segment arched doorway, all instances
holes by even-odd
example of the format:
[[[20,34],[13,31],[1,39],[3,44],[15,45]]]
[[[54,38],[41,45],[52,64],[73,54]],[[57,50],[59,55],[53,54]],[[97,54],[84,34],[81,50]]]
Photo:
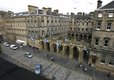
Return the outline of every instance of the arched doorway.
[[[48,51],[50,51],[50,43],[48,42],[46,42],[46,46]]]
[[[75,47],[77,46],[73,47],[73,58],[77,60],[78,62],[79,52],[79,51],[77,47]]]
[[[92,64],[95,64],[97,59],[96,55],[92,55]]]
[[[45,34],[45,31],[43,29],[42,31],[42,36],[46,35]]]
[[[57,52],[57,46],[54,42],[53,44],[53,51],[56,52]]]
[[[72,34],[72,39],[74,39],[74,34]]]
[[[92,36],[90,34],[88,38],[89,42],[91,42]]]
[[[59,51],[60,53],[63,49],[63,47],[60,43],[59,47]]]
[[[76,40],[78,40],[78,34],[74,35],[76,36]]]
[[[44,49],[44,42],[42,40],[41,43],[42,49]]]
[[[82,34],[80,34],[79,42],[81,39],[82,41]]]
[[[68,57],[70,53],[70,49],[69,46],[66,46],[65,51],[65,55]]]
[[[68,38],[71,39],[71,35],[72,34],[68,33]]]
[[[88,63],[89,57],[89,53],[90,55],[89,50],[90,49],[83,49],[83,61],[84,63]]]
[[[87,36],[85,34],[84,36],[84,41],[88,40],[87,39]]]

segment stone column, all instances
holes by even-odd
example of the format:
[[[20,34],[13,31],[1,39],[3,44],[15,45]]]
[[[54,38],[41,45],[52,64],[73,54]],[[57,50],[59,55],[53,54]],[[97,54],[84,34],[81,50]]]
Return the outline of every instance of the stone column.
[[[73,47],[70,48],[70,53],[69,58],[72,59],[73,59]]]
[[[74,40],[76,40],[77,42],[76,34],[74,34]]]
[[[39,49],[42,49],[42,45],[40,40],[39,43]]]
[[[63,48],[63,55],[62,53],[63,57],[66,53],[65,54],[66,45],[64,45]]]
[[[50,46],[50,51],[54,52],[52,51],[54,51],[53,48],[53,43],[51,43]]]
[[[88,43],[89,39],[89,35],[87,35],[86,40]]]
[[[78,62],[81,63],[83,62],[83,49],[78,47],[79,51],[79,53]]]
[[[80,34],[77,35],[78,40],[78,42],[80,38]]]

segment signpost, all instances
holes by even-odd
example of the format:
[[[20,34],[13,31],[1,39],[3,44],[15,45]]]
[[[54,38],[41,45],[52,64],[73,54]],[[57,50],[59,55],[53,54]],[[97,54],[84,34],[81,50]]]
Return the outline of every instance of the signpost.
[[[41,72],[41,64],[37,64],[35,67],[35,72],[36,74],[40,74]]]

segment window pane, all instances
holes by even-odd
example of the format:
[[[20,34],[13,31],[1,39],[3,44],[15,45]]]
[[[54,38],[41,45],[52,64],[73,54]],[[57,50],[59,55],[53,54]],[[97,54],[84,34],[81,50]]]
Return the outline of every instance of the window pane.
[[[98,45],[99,39],[96,39],[95,41],[95,45]]]
[[[102,55],[101,62],[104,63],[105,63],[106,54],[104,52]]]
[[[112,54],[110,59],[109,64],[114,65],[114,54]]]
[[[100,19],[102,17],[102,13],[99,13],[98,16]]]
[[[109,13],[108,17],[113,17],[113,13]]]
[[[106,40],[105,41],[104,46],[108,46],[108,42],[110,41]]]

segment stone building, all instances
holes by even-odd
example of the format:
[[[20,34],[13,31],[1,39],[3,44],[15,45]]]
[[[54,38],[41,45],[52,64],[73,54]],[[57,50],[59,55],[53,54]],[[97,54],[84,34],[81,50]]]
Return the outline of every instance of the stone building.
[[[89,14],[82,13],[80,12],[76,15],[73,13],[70,14],[72,15],[68,15],[60,14],[58,10],[51,11],[53,10],[50,8],[43,7],[42,9],[38,9],[38,7],[30,5],[28,7],[28,12],[23,12],[14,14],[9,17],[8,16],[5,20],[6,39],[15,41],[20,40],[27,42],[28,45],[34,48],[35,48],[35,50],[39,49],[44,50],[50,52],[54,52],[54,53],[68,58],[77,60],[80,63],[90,63],[95,65],[97,69],[103,69],[107,70],[114,71],[114,53],[113,55],[114,47],[114,37],[113,32],[114,34],[114,27],[113,29],[114,23],[114,5],[113,7],[114,2],[114,1],[113,1],[106,5],[102,7],[101,8],[102,2],[103,1],[98,0],[97,10],[94,11],[96,12],[92,12]]]
[[[6,23],[5,19],[11,15],[11,11],[5,12],[7,11],[0,11],[0,41],[4,39],[5,37],[6,31],[5,27]]]
[[[95,10],[95,15],[94,19],[95,19],[94,21],[95,25],[92,36],[91,48],[91,52],[90,52],[91,54],[90,59],[91,57],[91,62],[92,64],[96,64],[96,68],[100,69],[101,70],[114,72],[114,1],[111,2],[106,5],[101,7],[101,6],[98,6],[98,9]],[[100,0],[98,1],[99,5],[101,5],[102,2]]]
[[[88,32],[85,31],[85,29],[79,34],[83,34],[83,32],[86,36],[87,32],[89,36],[91,33],[92,24],[92,20],[89,15],[89,18],[88,15],[77,15],[76,18],[74,13],[71,13],[71,15],[68,15],[60,14],[58,10],[51,11],[53,10],[51,8],[47,8],[43,7],[42,9],[38,9],[37,13],[36,14],[37,7],[31,6],[34,8],[27,8],[29,9],[28,12],[24,12],[12,14],[13,15],[7,18],[6,19],[6,35],[8,40],[10,40],[14,41],[14,42],[18,40],[25,41],[29,44],[28,45],[36,49],[39,49],[37,48],[51,52],[54,52],[62,56],[78,60],[81,64],[86,58],[86,62],[88,63],[89,57],[89,55],[85,56],[84,55],[83,49],[84,47],[81,42],[79,44],[76,36],[76,34],[77,34],[80,32],[76,30],[80,27],[81,28],[83,22],[88,22],[88,24],[89,25],[84,25],[84,28],[88,28],[90,30],[87,30]],[[79,20],[80,22],[80,26],[78,24],[77,26]],[[75,35],[73,36],[72,34],[74,33]],[[84,17],[83,19],[81,18]],[[86,24],[87,24],[87,23],[83,23]],[[70,37],[69,35],[70,32]],[[30,5],[29,7],[31,7]],[[84,18],[84,21],[83,20]],[[73,38],[74,37],[76,38]]]
[[[27,33],[26,20],[26,16],[22,16],[28,13],[26,12],[22,12],[20,13],[16,13],[11,15],[10,17],[6,18],[6,32],[7,40],[10,40],[15,42],[15,41],[19,40],[26,41],[27,43],[27,39],[26,36],[27,38]]]
[[[92,12],[89,14],[87,14],[79,12],[78,11],[77,16],[76,14],[74,18],[75,18],[74,22],[75,20],[74,24],[75,26],[68,35],[70,36],[68,37],[71,37],[77,41],[83,42],[86,43],[87,42],[91,42],[93,28],[94,24],[93,21],[93,17],[94,13]]]

